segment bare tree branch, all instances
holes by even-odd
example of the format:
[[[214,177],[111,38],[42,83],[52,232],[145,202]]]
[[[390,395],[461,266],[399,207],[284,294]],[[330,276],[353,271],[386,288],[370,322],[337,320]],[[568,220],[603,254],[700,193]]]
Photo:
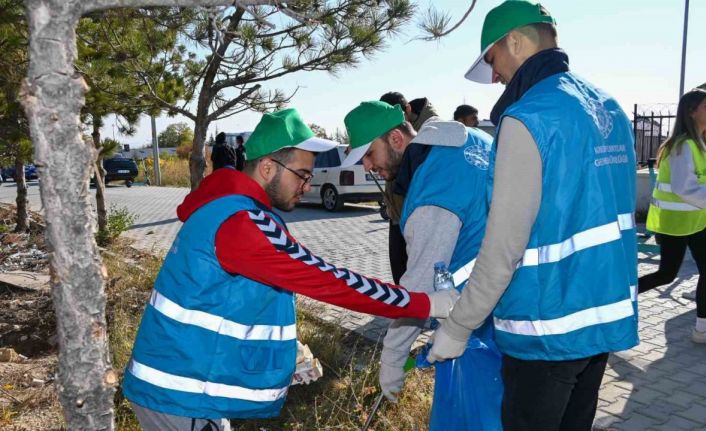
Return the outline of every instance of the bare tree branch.
[[[83,15],[91,12],[110,9],[119,8],[159,7],[204,7],[229,6],[233,4],[233,0],[91,0],[81,2],[82,9],[81,14]],[[253,0],[242,0],[248,3]]]
[[[425,20],[421,25],[422,30],[430,36],[423,37],[419,37],[420,40],[430,41],[437,40],[451,33],[461,26],[473,10],[476,4],[477,0],[472,0],[472,3],[468,9],[457,23],[450,28],[446,29],[451,18],[450,15],[437,12],[434,8],[430,9]]]
[[[90,0],[81,3],[81,15],[96,11],[117,8],[159,7],[207,7],[230,6],[236,5],[242,8],[253,6],[273,6],[277,8],[284,14],[300,22],[311,22],[314,18],[293,10],[289,8],[287,2],[278,0]]]
[[[209,122],[218,119],[220,115],[226,112],[231,108],[238,105],[252,94],[260,89],[261,85],[257,84],[249,89],[243,92],[237,97],[231,100],[227,103],[218,109],[209,114],[207,118]]]

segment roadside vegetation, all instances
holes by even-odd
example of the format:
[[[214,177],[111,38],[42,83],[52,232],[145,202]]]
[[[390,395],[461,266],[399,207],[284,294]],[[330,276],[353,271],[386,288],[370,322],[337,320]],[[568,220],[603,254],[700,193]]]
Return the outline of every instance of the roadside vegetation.
[[[190,176],[188,154],[185,158],[178,155],[160,155],[160,163],[161,186],[170,187],[190,187]],[[156,185],[154,170],[154,160],[150,157],[138,162],[138,175],[135,180],[138,184],[145,182],[145,170],[148,176],[150,185]],[[205,175],[211,174],[212,166],[210,159],[210,151],[209,153]]]
[[[103,230],[99,228],[96,234],[96,240],[99,246],[107,246],[115,242],[122,233],[130,228],[136,220],[136,216],[128,211],[126,207],[118,207],[117,205],[113,204],[107,214],[107,221],[106,226]]]

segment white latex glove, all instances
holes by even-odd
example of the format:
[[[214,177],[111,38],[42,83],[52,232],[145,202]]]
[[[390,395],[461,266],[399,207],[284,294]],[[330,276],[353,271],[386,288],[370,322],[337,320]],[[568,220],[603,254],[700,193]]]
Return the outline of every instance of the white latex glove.
[[[379,377],[379,381],[382,392],[389,401],[393,402],[397,402],[397,397],[403,387],[405,376],[403,366],[397,366],[381,362]]]
[[[427,293],[430,300],[430,313],[429,317],[444,319],[448,317],[454,305],[460,296],[460,293],[455,289],[448,289],[429,293]]]
[[[463,340],[458,340],[451,337],[444,329],[443,323],[434,333],[432,347],[427,356],[427,361],[430,363],[456,358],[462,355],[465,350],[470,334]]]

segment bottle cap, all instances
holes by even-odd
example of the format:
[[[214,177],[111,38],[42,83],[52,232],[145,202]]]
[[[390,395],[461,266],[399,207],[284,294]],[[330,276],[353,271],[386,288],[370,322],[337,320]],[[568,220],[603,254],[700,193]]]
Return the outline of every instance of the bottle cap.
[[[437,270],[442,270],[446,269],[446,265],[444,261],[439,261],[434,264],[434,269]]]

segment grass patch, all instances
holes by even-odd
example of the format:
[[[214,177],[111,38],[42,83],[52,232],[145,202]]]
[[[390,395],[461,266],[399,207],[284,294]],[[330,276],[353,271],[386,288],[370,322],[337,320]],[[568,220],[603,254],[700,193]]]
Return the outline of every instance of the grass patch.
[[[135,335],[147,300],[162,262],[159,258],[136,251],[123,242],[117,241],[104,256],[104,262],[109,274],[109,278],[106,285],[108,331],[113,368],[119,373],[121,383],[124,370],[130,358]],[[124,431],[137,431],[141,429],[128,403],[119,387],[115,397],[116,429]]]
[[[331,430],[360,430],[366,421],[376,399],[380,392],[378,387],[379,345],[354,333],[315,318],[321,311],[308,307],[299,307],[298,312],[298,340],[308,345],[324,366],[324,377],[308,386],[300,385],[291,387],[284,407],[279,418],[267,420],[237,420],[232,422],[233,429],[238,431]],[[424,430],[428,428],[433,382],[433,371],[414,370],[409,373],[403,393],[397,405],[384,401],[369,430]]]

